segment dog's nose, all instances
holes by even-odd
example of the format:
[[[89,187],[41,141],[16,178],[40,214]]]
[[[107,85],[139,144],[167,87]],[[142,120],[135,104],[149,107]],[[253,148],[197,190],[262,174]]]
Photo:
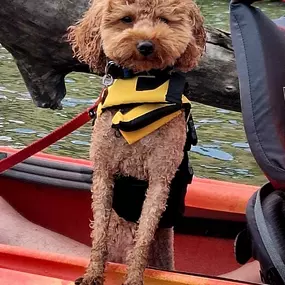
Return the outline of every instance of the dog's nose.
[[[137,48],[138,50],[143,56],[147,56],[152,54],[154,50],[154,44],[150,41],[141,41],[137,44]]]

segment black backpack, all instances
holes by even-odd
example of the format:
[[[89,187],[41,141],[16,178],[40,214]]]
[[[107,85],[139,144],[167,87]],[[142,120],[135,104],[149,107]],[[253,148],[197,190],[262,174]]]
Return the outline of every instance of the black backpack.
[[[271,284],[285,284],[285,158],[285,23],[285,17],[273,21],[266,17],[259,9],[252,6],[252,1],[233,0],[230,5],[230,21],[232,38],[236,61],[239,80],[242,112],[245,130],[252,154],[269,181],[269,182],[253,195],[248,203],[246,213],[247,229],[238,235],[235,246],[236,258],[239,263],[244,264],[252,257],[259,261],[261,266],[261,277],[264,282]]]

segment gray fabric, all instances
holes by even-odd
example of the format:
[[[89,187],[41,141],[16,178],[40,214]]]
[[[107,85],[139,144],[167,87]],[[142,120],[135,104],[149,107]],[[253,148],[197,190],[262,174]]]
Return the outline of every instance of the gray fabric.
[[[260,191],[258,191],[256,196],[256,200],[254,210],[256,223],[260,236],[265,247],[267,251],[274,266],[283,280],[285,280],[285,269],[284,264],[278,252],[272,239],[269,231],[266,225],[265,216],[264,218],[262,207],[260,193]]]
[[[261,168],[270,180],[281,187],[285,187],[285,106],[283,88],[285,85],[285,39],[284,35],[273,22],[264,15],[259,9],[242,4],[230,4],[230,20],[232,39],[234,48],[239,79],[242,111],[245,129],[249,145],[254,157]]]
[[[60,178],[56,178],[40,175],[38,175],[35,171],[35,174],[21,171],[17,171],[12,169],[4,173],[0,175],[9,178],[11,178],[15,180],[19,180],[24,182],[40,184],[41,185],[56,187],[63,189],[71,189],[85,191],[90,191],[91,187],[91,182],[90,184],[85,182],[68,180],[64,177]]]
[[[92,174],[93,172],[91,168],[83,166],[78,166],[74,164],[68,163],[63,163],[42,159],[30,158],[8,170],[1,174],[0,175],[1,176],[19,180],[34,183],[47,185],[64,188],[82,190],[86,190],[90,191],[92,182]],[[7,154],[0,153],[0,160],[3,154],[3,159]]]

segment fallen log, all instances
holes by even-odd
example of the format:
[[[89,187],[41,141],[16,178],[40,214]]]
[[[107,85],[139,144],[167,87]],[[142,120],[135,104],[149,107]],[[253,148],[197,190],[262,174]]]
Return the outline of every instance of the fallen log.
[[[20,72],[31,95],[35,104],[39,107],[55,109],[61,107],[61,101],[66,94],[64,76],[73,71],[80,72],[89,72],[88,67],[74,59],[69,45],[64,38],[67,27],[79,19],[88,6],[89,0],[66,1],[54,0],[47,1],[43,0],[2,0],[0,12],[0,42],[13,56]],[[240,111],[239,91],[233,51],[229,33],[209,27],[207,31],[208,38],[205,56],[198,67],[187,75],[188,86],[187,90],[192,100],[204,104],[237,111]]]
[[[190,72],[187,77],[188,89],[189,95],[193,101],[212,106],[240,112],[241,110],[239,92],[239,87],[234,55],[230,34],[229,33],[215,28],[207,27],[207,42],[205,55],[197,68]]]

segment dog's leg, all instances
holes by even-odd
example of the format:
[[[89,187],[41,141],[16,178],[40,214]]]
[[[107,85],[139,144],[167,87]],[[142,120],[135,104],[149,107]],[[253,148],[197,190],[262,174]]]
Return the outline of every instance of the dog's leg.
[[[165,270],[170,270],[168,271],[174,270],[174,232],[173,228],[158,228],[155,235],[155,238],[151,245],[149,253],[148,263],[150,267],[152,267]]]
[[[123,285],[143,285],[143,274],[145,269],[147,265],[149,249],[154,237],[160,218],[162,214],[165,209],[169,191],[169,182],[167,182],[172,180],[165,179],[166,175],[162,177],[155,177],[154,179],[150,179],[149,183],[149,187],[145,201],[143,207],[136,236],[136,242],[133,250],[130,255],[128,259],[128,272],[127,276],[126,281]],[[157,169],[155,172],[157,173]]]
[[[99,170],[97,172],[95,169],[94,173],[92,189],[92,200],[93,198],[92,207],[93,212],[92,235],[91,233],[92,241],[92,245],[90,261],[89,265],[85,274],[83,278],[79,278],[75,283],[77,285],[99,285],[103,284],[104,278],[104,272],[106,259],[108,254],[107,249],[107,243],[108,229],[112,207],[113,182],[113,178],[108,174],[108,171],[96,168]]]
[[[107,262],[121,263],[125,265],[128,252],[130,252],[134,245],[135,233],[136,233],[137,225],[136,223],[128,222],[118,216],[116,212],[112,210],[108,233],[108,257]]]

